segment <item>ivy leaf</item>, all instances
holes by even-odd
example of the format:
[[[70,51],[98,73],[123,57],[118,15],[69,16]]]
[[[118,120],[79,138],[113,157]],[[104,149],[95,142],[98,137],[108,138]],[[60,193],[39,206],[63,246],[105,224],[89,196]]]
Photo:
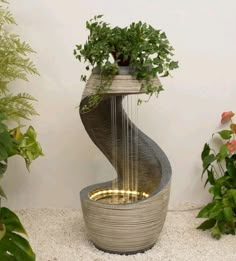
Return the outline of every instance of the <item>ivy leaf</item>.
[[[141,105],[143,101],[140,99],[138,99],[137,104],[137,105]]]
[[[162,85],[158,87],[157,92],[160,93],[162,91],[164,91],[164,89]]]
[[[207,219],[209,220],[204,221],[201,225],[196,228],[198,229],[202,229],[204,231],[208,229],[210,229],[215,226],[216,222],[216,220],[214,219]]]
[[[218,134],[222,137],[220,138],[227,140],[231,138],[233,133],[233,131],[231,130],[223,130],[219,132],[216,133]]]
[[[86,82],[87,78],[87,76],[85,75],[81,75],[81,81],[82,81]]]
[[[77,58],[80,62],[81,60],[81,55],[76,55],[76,60]]]
[[[169,72],[167,71],[162,75],[160,76],[163,77],[168,77],[169,76]]]
[[[176,69],[179,68],[178,62],[177,61],[174,61],[170,62],[169,66],[170,70]]]
[[[157,68],[156,69],[159,74],[163,73],[164,70],[163,65],[159,64]]]
[[[82,46],[83,45],[76,45],[77,50],[81,50]]]

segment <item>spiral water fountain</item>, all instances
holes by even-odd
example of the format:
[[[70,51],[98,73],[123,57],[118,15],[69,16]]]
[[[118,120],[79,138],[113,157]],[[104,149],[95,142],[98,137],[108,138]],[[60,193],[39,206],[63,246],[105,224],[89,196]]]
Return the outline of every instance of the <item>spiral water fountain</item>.
[[[80,114],[84,126],[91,139],[111,163],[116,171],[117,177],[115,180],[99,184],[92,185],[83,189],[80,194],[84,219],[89,238],[97,248],[111,253],[130,254],[144,251],[152,247],[156,242],[162,229],[166,215],[169,197],[171,174],[171,166],[165,154],[158,145],[140,130],[129,118],[126,110],[124,110],[122,101],[128,96],[143,93],[140,89],[140,82],[135,79],[129,72],[129,67],[120,67],[118,76],[116,75],[109,90],[102,94],[103,98],[99,104],[89,112]],[[87,103],[90,96],[96,94],[96,88],[100,83],[100,76],[97,71],[94,71],[87,82],[81,101],[81,106]],[[156,85],[160,85],[158,78],[154,79]]]

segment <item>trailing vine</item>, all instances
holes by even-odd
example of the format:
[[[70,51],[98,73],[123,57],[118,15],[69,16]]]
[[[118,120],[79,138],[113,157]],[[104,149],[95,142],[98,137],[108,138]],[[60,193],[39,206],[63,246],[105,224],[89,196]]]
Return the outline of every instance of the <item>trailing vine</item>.
[[[97,105],[102,98],[102,93],[110,88],[113,79],[118,73],[118,66],[131,66],[133,76],[140,81],[140,88],[151,97],[154,93],[158,97],[159,92],[163,90],[163,86],[156,86],[153,80],[156,76],[165,77],[170,76],[170,71],[178,68],[178,62],[173,60],[172,59],[174,49],[170,44],[165,33],[160,30],[157,30],[150,25],[141,22],[133,23],[127,27],[122,28],[118,27],[112,27],[101,19],[103,15],[98,15],[86,22],[86,27],[89,31],[88,39],[84,45],[78,44],[74,50],[74,55],[81,63],[82,59],[86,64],[85,70],[89,70],[98,67],[100,71],[101,79],[100,84],[97,88],[97,94],[90,97],[88,104],[81,108],[81,112],[87,112]],[[81,80],[85,82],[87,81],[86,75],[81,75]],[[139,104],[142,102],[140,99]]]

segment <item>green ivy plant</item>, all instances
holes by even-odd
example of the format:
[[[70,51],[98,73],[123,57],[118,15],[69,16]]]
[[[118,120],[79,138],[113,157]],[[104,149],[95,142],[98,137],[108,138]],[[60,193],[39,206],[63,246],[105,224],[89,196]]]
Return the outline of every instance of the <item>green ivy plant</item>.
[[[201,156],[203,167],[202,176],[207,175],[205,186],[209,183],[210,185],[209,191],[213,196],[212,202],[211,202],[201,209],[197,216],[199,218],[203,218],[207,219],[197,228],[204,230],[210,230],[212,237],[219,239],[222,234],[230,234],[235,235],[236,221],[236,139],[235,135],[236,131],[236,125],[231,119],[235,114],[231,111],[222,113],[221,123],[224,124],[230,121],[230,127],[213,134],[213,138],[214,140],[216,135],[221,141],[221,145],[217,149],[211,144],[205,143]]]
[[[80,61],[83,59],[86,64],[85,70],[89,70],[98,67],[100,71],[101,78],[101,82],[99,86],[97,86],[97,93],[89,99],[88,104],[83,106],[80,111],[86,112],[98,104],[98,103],[102,98],[102,93],[110,87],[115,76],[118,72],[118,66],[129,66],[133,69],[131,71],[135,78],[141,82],[141,89],[150,96],[154,94],[158,95],[163,89],[163,86],[156,86],[153,80],[155,76],[165,77],[169,76],[171,70],[178,68],[178,62],[173,60],[172,59],[174,49],[170,44],[165,33],[160,30],[156,30],[150,25],[141,22],[129,24],[130,26],[122,28],[118,27],[112,27],[101,19],[103,15],[98,15],[86,22],[86,27],[89,31],[88,39],[84,45],[78,44],[74,50],[75,57]],[[87,78],[86,75],[81,75],[81,80],[86,82]],[[139,104],[142,102],[140,99]]]
[[[25,161],[28,170],[32,161],[43,154],[41,147],[37,140],[37,134],[32,126],[26,127],[20,123],[23,119],[28,121],[34,115],[38,115],[31,102],[37,100],[28,93],[12,93],[10,90],[10,84],[16,80],[28,80],[27,76],[30,74],[38,74],[36,67],[28,56],[30,54],[34,52],[28,44],[20,40],[19,36],[9,32],[9,28],[5,25],[15,25],[16,23],[11,13],[8,8],[8,2],[5,0],[0,0],[0,182],[6,172],[8,164],[8,159],[16,155],[21,156]],[[21,234],[27,234],[16,214],[7,208],[0,205],[0,260],[9,261],[31,261],[35,260],[35,255],[32,250],[28,241]],[[0,203],[2,198],[6,198],[6,194],[0,185]],[[9,122],[14,127],[9,128]]]

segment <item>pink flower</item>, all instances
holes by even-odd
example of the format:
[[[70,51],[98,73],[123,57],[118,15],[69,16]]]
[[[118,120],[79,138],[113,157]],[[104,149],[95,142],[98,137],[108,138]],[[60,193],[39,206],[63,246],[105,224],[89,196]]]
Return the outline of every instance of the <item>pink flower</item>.
[[[227,142],[226,145],[231,153],[234,153],[236,150],[236,140],[231,141],[233,142]]]
[[[227,122],[235,115],[232,111],[227,111],[229,112],[223,112],[221,116],[221,123],[223,124]]]

